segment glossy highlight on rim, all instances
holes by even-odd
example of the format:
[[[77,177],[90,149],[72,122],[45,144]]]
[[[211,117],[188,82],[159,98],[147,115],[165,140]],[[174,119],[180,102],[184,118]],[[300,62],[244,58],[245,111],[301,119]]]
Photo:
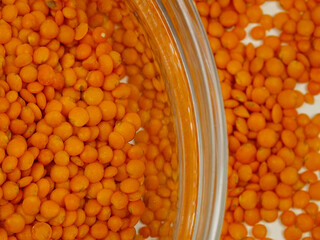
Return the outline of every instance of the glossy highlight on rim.
[[[211,169],[211,178],[207,178],[203,175],[206,168],[203,151],[206,146],[203,140],[203,132],[200,125],[204,123],[201,117],[201,110],[195,107],[196,126],[198,135],[199,169],[198,198],[195,224],[192,239],[219,239],[221,230],[225,207],[227,175],[226,169],[227,163],[227,147],[226,132],[223,103],[216,68],[206,35],[200,19],[192,0],[179,0],[175,1],[168,1],[172,8],[178,12],[175,16],[180,16],[180,26],[182,20],[188,28],[191,36],[188,40],[192,40],[189,44],[195,49],[196,57],[200,64],[199,65],[203,83],[205,87],[201,89],[204,102],[206,103],[207,119],[211,124],[211,128],[207,129],[208,136],[205,140],[212,143],[210,150],[211,162],[215,163]],[[175,41],[186,72],[187,77],[194,106],[199,106],[201,100],[197,101],[198,96],[195,90],[195,83],[190,72],[190,64],[188,67],[188,52],[183,50],[183,39],[179,38],[177,31],[177,26],[173,26],[170,16],[163,5],[164,1],[156,0],[163,13]],[[213,195],[209,194],[211,190]],[[203,215],[207,211],[206,216]]]

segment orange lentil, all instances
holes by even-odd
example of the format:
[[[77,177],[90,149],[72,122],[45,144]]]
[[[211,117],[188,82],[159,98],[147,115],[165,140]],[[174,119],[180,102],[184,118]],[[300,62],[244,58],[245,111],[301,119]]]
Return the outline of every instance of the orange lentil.
[[[266,67],[266,71],[272,76],[276,77],[282,75],[284,71],[284,66],[282,62],[278,59],[276,58],[272,58],[268,60],[267,61],[265,67]]]
[[[234,25],[238,20],[238,15],[235,11],[231,10],[226,10],[228,11],[223,11],[219,17],[219,20],[224,27],[228,27],[228,28]]]
[[[318,200],[320,199],[320,196],[318,190],[317,192],[317,188],[320,186],[320,182],[318,181],[315,182],[310,184],[309,189],[309,191],[308,189],[311,199]]]
[[[247,231],[244,225],[240,223],[231,223],[229,226],[229,232],[230,236],[234,238],[235,239],[239,240],[244,238],[247,234]]]
[[[284,235],[286,239],[300,239],[302,235],[302,233],[300,229],[298,227],[294,226],[291,226],[287,227],[284,231]]]
[[[265,36],[265,29],[261,26],[257,26],[255,27],[251,30],[250,35],[251,35],[253,39],[258,40],[262,40]]]
[[[55,38],[58,34],[59,33],[59,29],[56,23],[52,20],[48,19],[43,22],[40,27],[40,35],[45,38],[47,39],[51,39]]]
[[[259,22],[262,16],[262,12],[261,8],[257,5],[252,5],[254,6],[251,6],[247,8],[246,15],[247,15],[250,22]]]
[[[228,49],[232,49],[236,47],[238,44],[239,39],[238,38],[235,33],[228,31],[227,31],[222,34],[221,39],[222,46]]]
[[[258,196],[255,191],[249,190],[247,190],[241,194],[239,198],[239,202],[240,206],[246,210],[253,209],[255,208],[258,202]]]
[[[254,225],[252,229],[252,232],[253,236],[259,239],[263,239],[265,238],[267,234],[267,230],[265,226],[261,224],[256,224],[258,225]]]
[[[45,223],[38,222],[40,223],[36,223],[32,228],[32,238],[35,239],[39,240],[40,239],[50,239],[52,235],[52,229],[49,224]]]
[[[84,108],[79,107],[75,107],[70,111],[68,115],[69,119],[69,120],[74,126],[79,127],[84,126],[89,120],[89,116],[87,112]]]

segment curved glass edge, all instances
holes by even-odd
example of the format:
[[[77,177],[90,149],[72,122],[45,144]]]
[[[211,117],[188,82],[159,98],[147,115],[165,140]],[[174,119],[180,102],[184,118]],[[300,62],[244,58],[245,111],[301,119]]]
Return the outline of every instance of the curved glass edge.
[[[227,183],[227,172],[228,150],[225,115],[217,70],[207,37],[201,21],[200,17],[192,0],[162,0],[160,4],[162,3],[167,13],[167,21],[171,23],[173,28],[171,30],[173,34],[186,69],[190,71],[188,80],[190,87],[195,91],[192,91],[193,98],[196,97],[199,116],[196,122],[198,128],[199,142],[199,188],[197,208],[195,223],[192,239],[219,239],[220,237],[224,214],[225,206]]]
[[[177,141],[179,164],[179,193],[178,214],[174,231],[174,239],[191,239],[195,223],[198,192],[198,182],[199,170],[198,161],[199,157],[198,146],[201,139],[198,135],[198,131],[196,122],[199,122],[197,108],[198,104],[193,92],[193,87],[189,85],[187,75],[189,72],[186,68],[179,47],[175,41],[172,27],[167,21],[165,10],[161,4],[155,0],[127,0],[128,5],[137,17],[143,27],[153,51],[161,72],[162,77],[166,84],[166,88],[174,118]],[[182,230],[179,226],[186,226]]]
[[[193,1],[189,0],[184,2],[189,5],[192,10],[191,14],[194,14],[195,23],[194,28],[198,35],[203,36],[200,38],[196,38],[202,51],[201,52],[202,61],[206,66],[205,68],[208,81],[208,96],[210,99],[213,106],[214,113],[213,114],[215,126],[214,124],[216,145],[216,149],[220,149],[214,153],[216,159],[215,162],[216,166],[215,189],[216,187],[214,201],[212,201],[214,209],[211,209],[211,215],[208,220],[211,219],[206,231],[204,231],[206,235],[201,239],[220,239],[221,231],[225,210],[225,205],[227,194],[227,185],[228,147],[225,113],[224,111],[224,107],[217,69],[207,36],[201,20]],[[214,207],[218,205],[218,209]]]
[[[160,64],[162,73],[167,84],[168,93],[176,120],[176,125],[179,151],[180,165],[180,192],[179,209],[174,239],[219,239],[224,215],[227,183],[227,158],[228,160],[226,129],[223,104],[216,68],[209,44],[199,16],[192,0],[128,0],[138,16],[150,39],[150,43],[157,52],[155,54]]]

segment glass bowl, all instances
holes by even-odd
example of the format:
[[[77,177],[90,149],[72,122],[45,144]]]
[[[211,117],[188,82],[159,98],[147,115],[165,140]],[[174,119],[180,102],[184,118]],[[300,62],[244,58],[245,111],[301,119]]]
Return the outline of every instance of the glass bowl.
[[[166,86],[167,91],[172,108],[176,131],[180,172],[180,189],[178,211],[174,232],[174,239],[181,239],[185,240],[192,239],[219,239],[224,215],[227,183],[227,162],[228,158],[226,129],[223,104],[217,72],[206,34],[195,6],[192,0],[128,0],[127,3],[142,25],[153,50]]]

